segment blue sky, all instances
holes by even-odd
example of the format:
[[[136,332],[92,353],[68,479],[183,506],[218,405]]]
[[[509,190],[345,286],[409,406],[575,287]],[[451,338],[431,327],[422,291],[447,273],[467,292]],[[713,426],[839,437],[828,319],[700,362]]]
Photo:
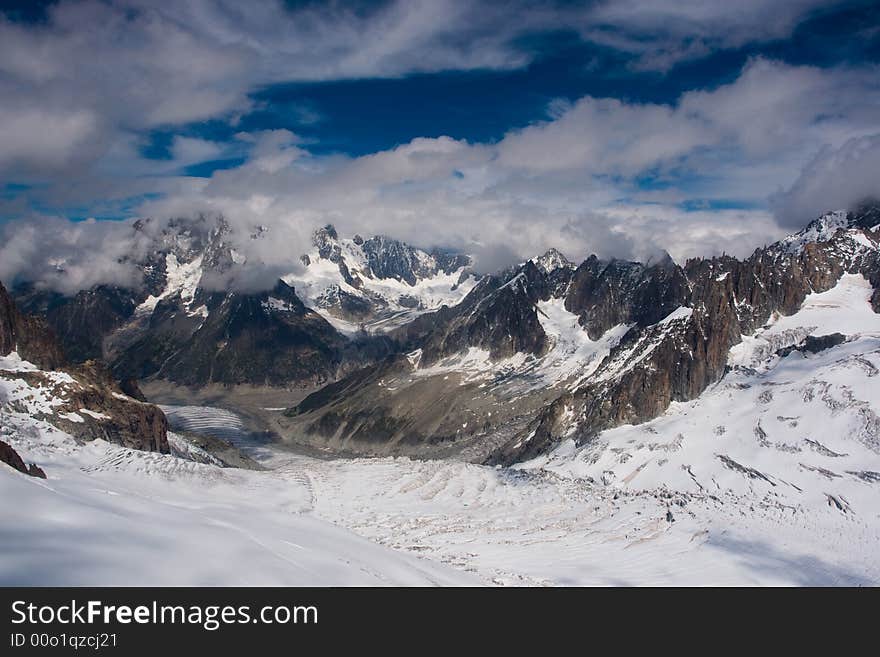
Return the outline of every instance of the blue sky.
[[[750,58],[762,56],[793,64],[832,67],[880,61],[880,33],[866,28],[880,26],[880,7],[867,3],[852,3],[808,13],[788,37],[715,51],[693,60],[683,60],[670,70],[634,70],[631,65],[638,56],[582,40],[575,31],[563,29],[525,34],[516,40],[517,47],[529,55],[529,63],[511,70],[442,71],[390,77],[280,83],[256,87],[248,93],[256,107],[233,126],[223,120],[173,126],[148,133],[144,153],[155,158],[170,157],[169,145],[175,133],[225,141],[241,130],[290,129],[309,141],[312,153],[340,152],[355,156],[392,148],[418,137],[448,136],[479,142],[500,140],[507,131],[547,118],[547,108],[554,99],[574,101],[583,96],[612,97],[634,102],[673,103],[686,90],[716,87],[734,80]],[[218,167],[236,165],[235,158],[214,163]],[[207,174],[212,166],[198,167],[199,176]],[[851,38],[858,31],[866,31],[864,38]]]
[[[61,2],[0,2],[0,223],[50,225],[54,221],[222,212],[243,225],[276,224],[299,242],[320,222],[331,220],[350,231],[383,232],[418,242],[484,251],[486,266],[559,241],[580,257],[590,251],[636,258],[661,245],[677,257],[751,248],[809,220],[812,215],[880,190],[872,165],[880,159],[880,9],[868,2],[742,0],[738,3],[679,0],[596,2],[289,2],[62,0]]]

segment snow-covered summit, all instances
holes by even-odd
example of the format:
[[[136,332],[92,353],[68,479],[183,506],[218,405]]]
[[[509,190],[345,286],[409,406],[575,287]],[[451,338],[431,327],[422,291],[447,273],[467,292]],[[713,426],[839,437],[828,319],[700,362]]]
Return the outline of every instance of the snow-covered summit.
[[[548,274],[559,268],[573,268],[575,265],[570,261],[559,250],[554,247],[547,250],[543,255],[536,257],[531,260],[535,265]]]
[[[855,211],[839,210],[828,212],[813,220],[803,229],[781,240],[779,244],[783,252],[791,254],[801,253],[807,244],[830,241],[842,231],[845,236],[857,243],[870,248],[877,248],[877,241],[867,236],[865,232],[876,232],[880,227],[880,207],[872,205],[866,205]]]
[[[436,309],[443,305],[455,305],[463,299],[476,283],[476,278],[468,272],[472,260],[468,256],[435,250],[429,252],[385,236],[341,238],[335,228],[328,224],[314,233],[312,250],[300,258],[305,270],[289,273],[284,279],[308,306],[314,308],[343,333],[352,333],[362,327],[385,332],[421,314]]]

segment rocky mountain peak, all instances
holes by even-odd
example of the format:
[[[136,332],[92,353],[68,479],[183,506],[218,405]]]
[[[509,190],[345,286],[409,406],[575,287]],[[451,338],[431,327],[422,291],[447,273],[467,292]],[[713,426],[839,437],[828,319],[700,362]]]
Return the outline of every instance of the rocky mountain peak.
[[[327,224],[313,232],[312,241],[315,247],[317,247],[319,257],[334,262],[338,262],[341,256],[341,249],[337,242],[338,240],[338,234],[335,228],[332,224]]]
[[[384,236],[376,236],[364,241],[361,248],[366,257],[370,275],[380,279],[395,279],[413,286],[420,280],[444,273],[449,274],[470,264],[470,259],[465,256],[441,252],[436,250],[429,253],[411,246],[398,240]]]
[[[242,259],[236,257],[236,253],[231,244],[230,238],[231,228],[228,222],[224,217],[220,216],[209,232],[207,243],[204,249],[202,264],[203,269],[219,273],[223,273],[229,270]]]
[[[787,254],[797,254],[803,251],[806,245],[830,241],[841,231],[855,230],[864,231],[875,231],[880,229],[880,202],[872,201],[865,201],[852,210],[837,210],[824,213],[809,223],[805,228],[782,239],[776,246],[777,250]]]
[[[550,273],[556,269],[561,268],[574,268],[575,266],[568,258],[553,246],[542,255],[532,259],[531,261],[546,273]]]
[[[786,253],[799,253],[807,243],[825,242],[829,240],[840,230],[844,230],[850,227],[849,213],[845,210],[837,210],[824,214],[810,222],[805,228],[781,240],[780,245]]]

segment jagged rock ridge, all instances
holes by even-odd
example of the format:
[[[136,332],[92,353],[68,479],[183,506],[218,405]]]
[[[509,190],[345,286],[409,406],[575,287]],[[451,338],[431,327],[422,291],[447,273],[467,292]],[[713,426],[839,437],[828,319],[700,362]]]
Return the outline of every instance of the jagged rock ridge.
[[[222,217],[211,219],[201,215],[194,219],[174,219],[162,224],[147,219],[135,222],[132,228],[144,251],[129,261],[142,276],[141,284],[131,289],[100,285],[68,297],[31,282],[21,282],[14,288],[18,303],[28,312],[41,316],[55,331],[74,362],[102,358],[121,379],[154,377],[197,387],[211,383],[283,386],[316,386],[387,354],[387,342],[380,333],[446,301],[461,299],[473,283],[465,273],[469,258],[438,251],[428,253],[385,237],[340,240],[331,225],[314,233],[314,249],[303,277],[292,274],[258,289],[238,283],[247,259],[235,249],[231,226]],[[256,227],[247,239],[268,239],[268,228]],[[363,325],[381,336],[370,338]]]
[[[292,285],[305,303],[319,312],[339,329],[350,334],[357,331],[386,332],[405,323],[422,313],[447,305],[456,305],[477,281],[469,272],[471,261],[468,256],[438,250],[426,251],[385,236],[341,238],[333,225],[327,225],[316,231],[313,237],[314,250],[302,256],[304,270],[285,277],[285,281]]]
[[[810,293],[829,290],[845,272],[862,274],[873,286],[872,306],[880,312],[877,207],[869,206],[854,212],[826,215],[796,235],[756,252],[743,261],[728,257],[691,260],[681,267],[667,257],[648,264],[590,258],[575,269],[563,263],[549,271],[531,261],[511,271],[482,280],[459,305],[420,317],[392,334],[408,358],[390,360],[370,374],[355,374],[308,399],[290,412],[290,426],[357,451],[376,452],[375,442],[359,449],[358,439],[369,440],[364,427],[384,427],[383,438],[393,444],[410,436],[422,441],[461,441],[479,433],[486,445],[483,456],[488,462],[507,464],[543,453],[566,437],[585,443],[602,430],[624,423],[639,423],[660,415],[672,401],[691,400],[724,375],[730,348],[764,324],[773,313],[792,314]],[[511,383],[519,371],[521,380],[533,375],[542,359],[552,359],[559,337],[547,335],[548,322],[541,309],[556,298],[596,344],[608,349],[600,365],[593,359],[582,377],[550,385],[561,389],[530,417],[499,410],[497,397],[492,402],[496,410],[487,414],[470,399],[507,385],[510,404],[524,408],[547,391],[531,389],[527,397]],[[486,353],[481,366],[492,375],[477,386],[463,376],[458,389],[444,389],[460,416],[478,420],[455,425],[453,414],[438,420],[406,398],[405,388],[425,387],[427,373],[435,371],[447,378],[466,369],[475,352]],[[368,407],[367,400],[390,398],[391,402]],[[432,404],[440,403],[425,391]]]

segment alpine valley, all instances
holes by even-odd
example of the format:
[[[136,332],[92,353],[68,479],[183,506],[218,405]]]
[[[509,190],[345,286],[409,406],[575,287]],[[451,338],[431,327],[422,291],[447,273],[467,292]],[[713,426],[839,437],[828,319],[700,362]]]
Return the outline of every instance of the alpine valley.
[[[270,229],[257,225],[241,236],[220,216],[131,221],[140,249],[125,256],[139,279],[127,287],[101,285],[64,295],[40,280],[10,280],[0,287],[0,460],[0,493],[5,501],[0,584],[500,584],[692,584],[879,585],[880,570],[880,204],[867,203],[804,220],[805,228],[742,259],[726,256],[677,262],[665,254],[643,263],[590,257],[576,264],[554,249],[503,271],[479,275],[469,254],[420,249],[386,236],[341,235],[331,224],[316,230],[308,253],[291,252],[288,266],[259,285],[246,278],[253,265],[235,244],[274,238]]]

